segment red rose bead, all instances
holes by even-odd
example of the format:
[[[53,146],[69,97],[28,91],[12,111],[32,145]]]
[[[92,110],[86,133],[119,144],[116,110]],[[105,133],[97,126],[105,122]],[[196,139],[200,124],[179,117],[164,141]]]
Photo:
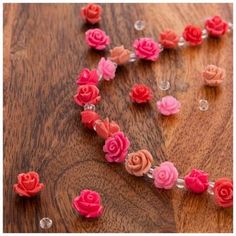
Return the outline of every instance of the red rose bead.
[[[129,94],[132,102],[141,103],[145,103],[152,99],[153,95],[151,89],[145,85],[143,84],[135,84],[132,88],[130,93]]]
[[[90,129],[93,129],[94,122],[99,119],[100,119],[100,116],[94,111],[88,110],[84,110],[86,111],[82,111],[81,114],[81,118],[82,122],[84,125],[86,127]]]
[[[206,191],[209,185],[208,176],[209,175],[205,172],[201,170],[193,169],[189,174],[184,177],[185,185],[187,189],[195,193],[201,193]]]
[[[89,23],[94,24],[98,23],[101,19],[102,9],[100,6],[96,4],[91,3],[86,6],[81,8],[81,12],[80,13],[82,18]]]
[[[228,24],[219,16],[215,16],[211,18],[210,18],[205,21],[205,27],[208,32],[208,34],[212,36],[217,37],[224,35],[228,28]]]
[[[202,37],[202,33],[201,28],[191,25],[188,25],[185,29],[183,33],[183,36],[186,41],[191,45],[194,46],[199,45],[203,42]]]
[[[166,31],[161,32],[159,38],[159,43],[165,48],[175,48],[177,45],[179,40],[179,36],[174,32],[170,30],[166,30]]]
[[[36,195],[38,193],[44,188],[44,184],[39,182],[39,177],[38,173],[32,171],[27,173],[22,173],[18,175],[17,180],[18,178],[18,183],[13,185],[13,188],[16,193],[21,196],[26,197],[32,197]]]
[[[79,85],[87,85],[85,84],[92,85],[97,85],[98,83],[98,74],[96,69],[94,69],[90,71],[89,69],[85,68],[84,68],[77,77],[77,79],[76,83]]]
[[[221,178],[217,180],[216,179],[213,190],[214,191],[214,195],[216,204],[220,206],[225,208],[232,207],[233,205],[233,182],[231,179],[225,178]]]
[[[79,105],[82,106],[86,105],[87,104],[92,104],[96,105],[101,99],[101,97],[99,95],[99,90],[96,86],[92,85],[82,85],[78,87],[77,93],[74,97],[75,102]]]

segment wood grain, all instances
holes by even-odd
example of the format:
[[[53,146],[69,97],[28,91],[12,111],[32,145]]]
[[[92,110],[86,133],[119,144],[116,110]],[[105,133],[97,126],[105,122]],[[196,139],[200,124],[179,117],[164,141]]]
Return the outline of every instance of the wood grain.
[[[232,232],[232,209],[220,209],[214,205],[212,197],[205,194],[199,196],[181,190],[165,191],[155,189],[151,182],[129,175],[121,165],[106,164],[102,150],[103,141],[93,133],[85,129],[80,122],[80,109],[73,103],[72,96],[76,91],[75,78],[78,71],[85,67],[94,68],[102,55],[107,55],[107,51],[99,53],[88,49],[84,41],[84,33],[89,27],[83,24],[78,16],[82,4],[4,4],[4,232],[194,232]],[[228,34],[220,39],[209,39],[200,47],[164,52],[157,63],[139,62],[119,68],[115,80],[109,83],[102,82],[100,87],[102,98],[97,110],[103,117],[108,116],[119,123],[132,142],[131,151],[146,148],[154,155],[156,164],[166,160],[174,162],[182,177],[194,167],[202,169],[208,172],[212,180],[223,176],[232,177],[232,151],[233,147],[232,126],[233,121],[232,110],[232,73],[233,69],[232,58],[232,35]],[[123,44],[130,49],[135,38],[145,36],[157,38],[160,32],[167,28],[174,29],[179,35],[188,23],[202,25],[206,17],[217,14],[232,22],[232,4],[102,4],[104,12],[100,26],[111,36],[112,46]],[[90,221],[77,216],[71,206],[72,199],[84,188],[93,189],[101,193],[105,209],[103,217]],[[17,173],[36,170],[47,187],[39,196],[31,199],[22,199],[13,192],[12,186],[16,181]],[[224,85],[218,89],[203,87],[199,79],[199,74],[207,64],[211,63],[226,68],[227,76]],[[182,110],[176,117],[164,118],[157,114],[154,101],[167,94],[172,94],[182,102]],[[155,92],[153,101],[149,105],[137,106],[130,102],[128,92],[134,83],[144,83],[152,87]],[[166,77],[171,81],[171,89],[167,92],[161,92],[157,86],[158,79]],[[47,231],[40,230],[39,220],[46,216],[53,220],[53,227]],[[136,32],[132,24],[138,19],[145,19],[146,27],[143,32]],[[202,98],[208,99],[210,105],[208,112],[201,112],[198,107],[198,101]]]

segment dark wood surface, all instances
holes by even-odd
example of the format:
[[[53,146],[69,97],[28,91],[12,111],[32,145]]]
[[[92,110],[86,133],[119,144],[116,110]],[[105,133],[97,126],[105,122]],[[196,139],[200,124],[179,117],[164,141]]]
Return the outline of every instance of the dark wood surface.
[[[83,24],[79,17],[81,4],[4,4],[4,228],[4,232],[232,232],[232,209],[221,209],[215,206],[212,198],[206,194],[198,195],[176,189],[169,191],[156,190],[151,182],[129,175],[122,166],[106,163],[102,149],[103,140],[83,127],[80,120],[80,108],[73,103],[72,96],[76,93],[75,76],[84,67],[94,68],[102,55],[108,55],[108,51],[96,52],[87,48],[84,39],[84,33],[89,27]],[[232,128],[233,119],[232,110],[232,66],[232,35],[228,34],[219,40],[210,38],[200,47],[164,52],[156,63],[139,62],[119,68],[115,80],[111,82],[102,82],[100,87],[102,100],[97,109],[103,117],[107,116],[118,122],[132,142],[130,151],[146,148],[153,154],[156,164],[166,160],[172,161],[177,167],[182,177],[194,167],[207,171],[212,180],[223,176],[232,177],[232,151],[233,147]],[[111,47],[123,44],[130,49],[134,39],[143,36],[157,37],[162,30],[170,28],[180,34],[186,25],[191,23],[203,26],[204,18],[218,14],[228,21],[232,21],[232,4],[102,4],[104,12],[100,26],[111,36]],[[105,209],[103,216],[96,220],[86,220],[78,216],[71,207],[72,200],[84,187],[98,191],[101,195]],[[47,187],[39,196],[31,199],[20,198],[12,191],[18,173],[36,170]],[[204,88],[199,79],[200,73],[207,64],[215,64],[226,69],[227,74],[225,82],[220,89]],[[157,114],[155,101],[166,94],[172,94],[182,102],[182,110],[176,117],[164,118]],[[140,106],[134,105],[130,102],[128,93],[133,84],[143,82],[155,90],[154,97],[150,105]],[[171,89],[167,92],[161,92],[157,86],[157,80],[164,77],[171,80]],[[39,221],[43,217],[50,217],[53,221],[53,227],[47,231],[40,230]],[[145,19],[146,29],[141,32],[134,31],[133,24],[138,19]],[[209,102],[209,110],[204,113],[198,109],[198,100],[205,97]]]

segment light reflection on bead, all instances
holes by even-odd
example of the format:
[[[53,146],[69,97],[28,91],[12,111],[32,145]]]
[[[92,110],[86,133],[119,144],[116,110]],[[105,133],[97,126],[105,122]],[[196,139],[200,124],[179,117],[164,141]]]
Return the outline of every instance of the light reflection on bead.
[[[154,168],[152,166],[147,173],[146,172],[147,177],[153,179],[153,172]]]
[[[214,182],[209,182],[209,185],[207,191],[210,195],[214,195],[214,189],[213,191],[214,187]]]
[[[185,187],[184,179],[178,178],[176,182],[176,187],[178,187],[180,189],[184,189]]]
[[[202,111],[207,111],[209,107],[208,101],[204,99],[200,99],[199,102],[199,109]]]
[[[95,111],[96,108],[94,104],[85,104],[84,106],[84,110],[88,110]]]
[[[228,30],[226,31],[231,32],[233,31],[233,24],[230,22],[228,22]]]
[[[164,48],[162,44],[158,44],[160,49],[160,53],[161,52],[165,49]]]
[[[131,51],[130,56],[129,62],[133,62],[137,60],[136,54],[133,52],[132,53]]]
[[[46,217],[41,219],[39,224],[42,229],[47,229],[51,228],[52,224],[52,220],[50,218]]]
[[[138,31],[142,31],[145,27],[145,22],[142,20],[137,20],[134,24],[134,28]]]
[[[170,82],[167,80],[161,80],[158,82],[158,86],[160,90],[165,91],[169,89],[170,87]]]
[[[186,43],[185,39],[181,36],[179,39],[178,45],[179,47],[183,47],[187,44]]]
[[[96,120],[93,125],[94,132],[95,130],[96,132],[96,125],[102,121],[100,120]]]
[[[208,33],[206,29],[203,29],[202,32],[202,39],[206,39],[208,37]]]

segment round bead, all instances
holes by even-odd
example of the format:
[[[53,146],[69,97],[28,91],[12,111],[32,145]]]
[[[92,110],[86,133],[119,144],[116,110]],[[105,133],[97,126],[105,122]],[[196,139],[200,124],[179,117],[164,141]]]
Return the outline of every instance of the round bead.
[[[43,229],[47,229],[51,228],[52,224],[53,223],[51,219],[47,217],[41,219],[39,225],[41,226],[39,227]]]
[[[138,31],[142,31],[145,27],[145,22],[142,20],[137,20],[134,24],[134,28]]]
[[[167,80],[161,80],[158,82],[158,86],[160,90],[165,91],[169,89],[170,87],[170,82]]]
[[[200,99],[199,102],[199,109],[202,111],[207,111],[209,107],[208,101],[204,99]]]

